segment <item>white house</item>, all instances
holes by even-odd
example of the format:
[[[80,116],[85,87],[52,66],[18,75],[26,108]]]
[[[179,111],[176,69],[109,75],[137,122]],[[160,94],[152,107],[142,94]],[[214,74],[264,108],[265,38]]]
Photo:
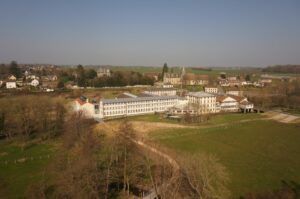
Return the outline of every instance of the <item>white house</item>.
[[[105,76],[110,77],[111,76],[111,72],[110,69],[101,67],[101,69],[100,67],[97,71],[97,77],[101,77]]]
[[[242,91],[234,90],[230,90],[232,91],[226,91],[226,94],[231,95],[237,96],[241,96],[242,95]]]
[[[240,107],[241,111],[245,113],[252,112],[253,108],[254,108],[254,104],[248,101],[242,101],[239,105],[239,109]]]
[[[35,79],[31,81],[30,84],[31,86],[36,87],[39,85],[39,81],[36,79]]]
[[[14,81],[7,81],[6,84],[6,88],[9,89],[13,89],[17,87],[16,84],[16,82]]]
[[[218,112],[237,112],[241,110],[244,112],[251,112],[251,111],[253,108],[253,103],[249,102],[246,97],[242,97],[234,95],[220,95],[222,96],[217,96],[217,108]]]
[[[8,80],[15,81],[17,79],[14,75],[10,75],[8,78]]]
[[[27,78],[25,79],[32,79],[30,80],[39,79],[39,77],[35,75],[29,75],[25,77]]]
[[[239,103],[236,99],[231,96],[227,96],[223,95],[224,96],[217,96],[217,108],[218,112],[237,112],[239,109]]]
[[[86,116],[88,118],[100,118],[99,111],[99,103],[91,103],[87,98],[83,97],[80,98],[75,100],[74,109],[76,111],[82,111],[85,117]]]
[[[210,93],[218,93],[218,88],[216,87],[205,87],[205,92]]]

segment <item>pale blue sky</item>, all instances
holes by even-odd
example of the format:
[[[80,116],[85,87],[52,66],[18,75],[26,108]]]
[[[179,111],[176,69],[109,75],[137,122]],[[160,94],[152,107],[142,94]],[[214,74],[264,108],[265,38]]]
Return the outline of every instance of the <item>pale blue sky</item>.
[[[205,1],[197,0],[103,0],[0,0],[0,62],[7,62],[14,60],[25,63],[82,64],[137,65],[162,65],[165,61],[170,65],[199,66],[262,66],[274,64],[300,64],[300,0],[209,0]]]

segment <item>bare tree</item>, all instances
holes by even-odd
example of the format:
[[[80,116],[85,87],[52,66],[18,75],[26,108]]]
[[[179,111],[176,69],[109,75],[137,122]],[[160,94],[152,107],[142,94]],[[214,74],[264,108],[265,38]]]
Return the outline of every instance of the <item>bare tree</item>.
[[[194,198],[218,198],[222,199],[227,198],[231,195],[227,187],[229,181],[229,177],[227,172],[224,166],[219,163],[218,159],[211,155],[201,154],[196,154],[192,155],[186,157],[181,160],[181,165],[184,177],[187,181],[194,194]]]

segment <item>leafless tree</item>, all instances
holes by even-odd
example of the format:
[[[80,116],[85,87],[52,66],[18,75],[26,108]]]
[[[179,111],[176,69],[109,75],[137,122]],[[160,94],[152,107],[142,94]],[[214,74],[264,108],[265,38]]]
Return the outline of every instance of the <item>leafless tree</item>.
[[[217,158],[211,155],[201,154],[194,154],[181,159],[181,166],[183,173],[184,177],[187,181],[194,194],[195,198],[203,199],[210,198],[218,198],[222,199],[227,198],[231,195],[227,188],[227,185],[229,181],[229,177],[227,172],[224,166],[219,162]]]

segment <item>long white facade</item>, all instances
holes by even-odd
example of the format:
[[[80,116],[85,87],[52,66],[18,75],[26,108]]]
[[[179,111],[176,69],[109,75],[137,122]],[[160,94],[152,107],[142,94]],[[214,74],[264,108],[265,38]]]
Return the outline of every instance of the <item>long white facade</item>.
[[[109,118],[127,116],[131,116],[165,111],[172,107],[185,105],[189,102],[184,98],[176,96],[154,96],[152,97],[140,97],[132,98],[110,99],[104,99],[97,103],[88,103],[91,105],[86,105],[86,103],[81,103],[77,101],[75,106],[75,110],[81,110],[86,112],[86,116],[100,119],[105,118]]]

